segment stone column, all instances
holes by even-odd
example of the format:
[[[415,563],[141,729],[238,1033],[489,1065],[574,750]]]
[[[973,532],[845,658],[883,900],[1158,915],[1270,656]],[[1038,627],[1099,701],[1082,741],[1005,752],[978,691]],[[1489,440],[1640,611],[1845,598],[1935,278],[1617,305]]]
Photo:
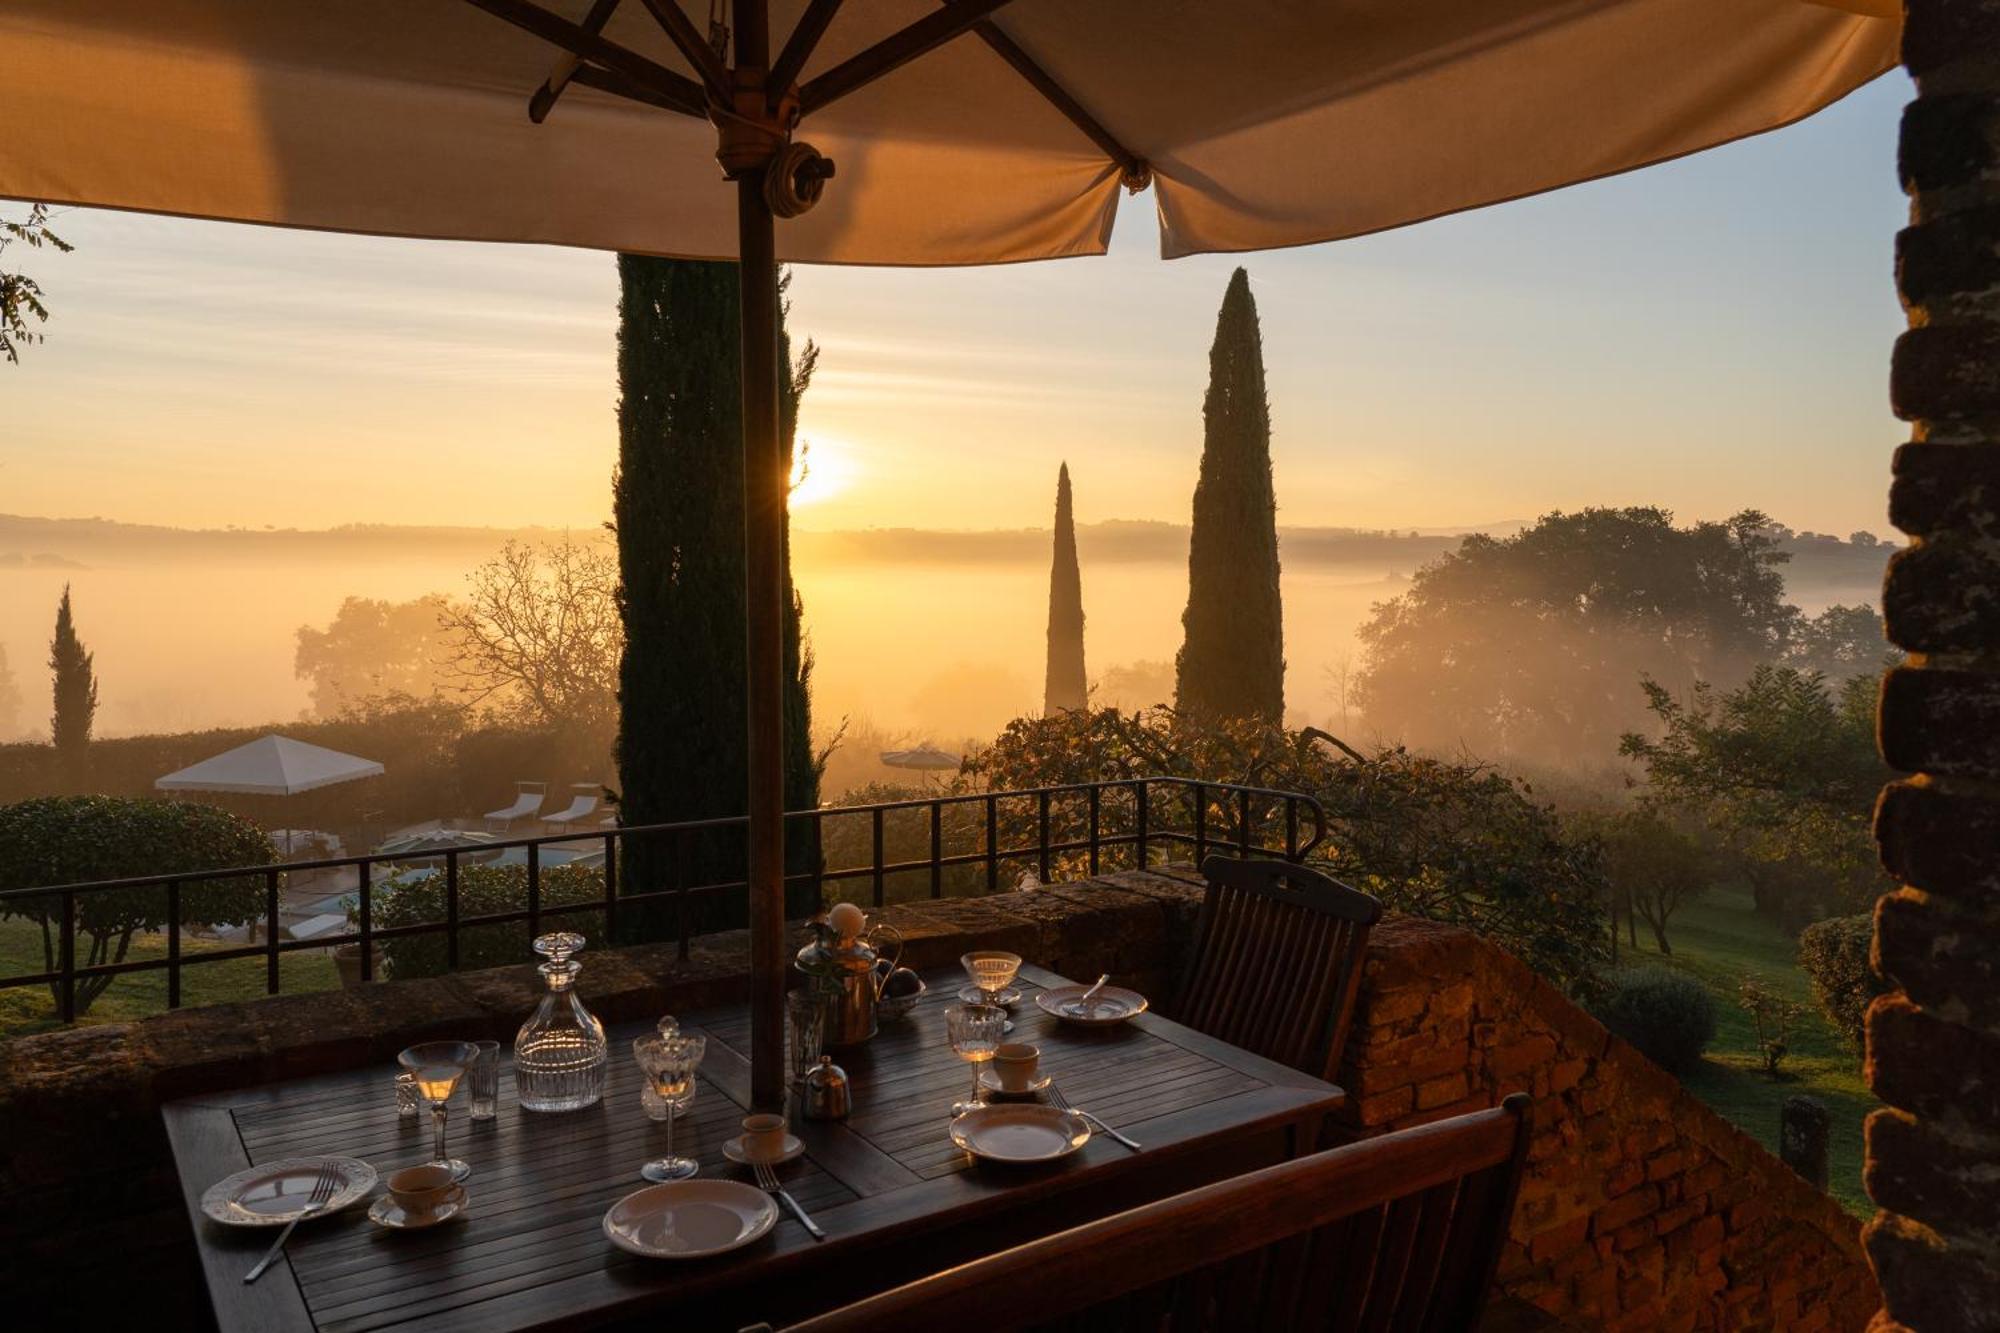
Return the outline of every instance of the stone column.
[[[1879,713],[1880,744],[1890,765],[1912,776],[1884,789],[1875,820],[1884,863],[1902,888],[1880,900],[1876,915],[1875,961],[1895,987],[1869,1010],[1867,1076],[1888,1107],[1868,1121],[1867,1188],[1880,1209],[1864,1236],[1886,1303],[1873,1328],[1929,1333],[2000,1329],[2000,861],[2000,0],[1908,0],[1903,61],[1919,87],[1902,124],[1900,167],[1912,221],[1897,241],[1897,280],[1911,326],[1896,344],[1891,379],[1892,406],[1913,430],[1895,457],[1890,520],[1914,540],[1890,564],[1883,599],[1890,637],[1911,659],[1886,676]]]

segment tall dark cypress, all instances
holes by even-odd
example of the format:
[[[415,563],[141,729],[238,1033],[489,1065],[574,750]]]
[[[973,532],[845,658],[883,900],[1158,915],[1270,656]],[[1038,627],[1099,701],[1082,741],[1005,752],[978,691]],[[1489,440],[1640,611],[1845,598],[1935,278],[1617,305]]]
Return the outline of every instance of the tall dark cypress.
[[[1065,463],[1060,466],[1057,491],[1047,633],[1044,715],[1087,707],[1088,692],[1084,652],[1084,621],[1073,514],[1071,481]]]
[[[1225,293],[1210,354],[1210,380],[1204,404],[1205,440],[1193,510],[1189,566],[1189,597],[1183,620],[1185,641],[1177,656],[1176,706],[1193,717],[1281,720],[1283,709],[1283,642],[1269,420],[1258,316],[1245,269],[1236,269]]]
[[[53,709],[51,719],[51,734],[54,748],[69,767],[79,766],[87,751],[98,701],[98,686],[94,671],[94,655],[85,649],[75,629],[69,584],[65,584],[58,608],[48,663],[52,673]]]
[[[613,488],[625,640],[620,679],[621,722],[617,745],[622,821],[630,826],[743,815],[747,802],[744,487],[740,387],[738,273],[735,264],[620,256],[621,300],[618,338],[620,455]],[[670,838],[633,838],[621,870],[622,890],[635,893],[689,884],[742,882],[747,845],[739,833],[693,836],[683,848]],[[785,628],[786,809],[812,809],[818,803],[818,777],[810,735],[810,652],[801,633],[801,600],[790,582],[788,531],[784,564],[789,607]],[[780,433],[789,467],[798,408],[817,352],[810,343],[795,364],[780,313],[780,355],[791,370],[781,388]],[[743,924],[747,907],[740,891],[690,903],[697,929]],[[788,829],[788,864],[795,873],[809,867],[811,850],[800,825]],[[818,907],[808,886],[791,890],[788,915],[802,915]],[[655,910],[624,934],[655,934],[674,920]]]

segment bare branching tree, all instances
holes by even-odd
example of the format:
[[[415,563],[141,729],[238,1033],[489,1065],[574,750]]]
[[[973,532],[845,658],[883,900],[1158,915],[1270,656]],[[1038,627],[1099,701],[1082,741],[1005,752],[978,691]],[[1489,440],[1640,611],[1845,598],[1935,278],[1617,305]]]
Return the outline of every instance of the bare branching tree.
[[[440,624],[452,649],[440,674],[474,706],[484,706],[528,724],[560,730],[608,733],[615,725],[622,630],[615,596],[617,566],[609,552],[565,538],[537,547],[514,541],[468,576],[469,597],[443,611]]]
[[[47,322],[48,312],[39,283],[19,270],[0,267],[0,351],[8,362],[19,364],[19,348],[43,341],[43,335],[28,323],[30,316],[37,324]],[[25,220],[0,215],[0,261],[10,245],[20,241],[32,249],[47,247],[61,253],[69,252],[74,248],[48,228],[50,209],[45,203],[30,203]]]

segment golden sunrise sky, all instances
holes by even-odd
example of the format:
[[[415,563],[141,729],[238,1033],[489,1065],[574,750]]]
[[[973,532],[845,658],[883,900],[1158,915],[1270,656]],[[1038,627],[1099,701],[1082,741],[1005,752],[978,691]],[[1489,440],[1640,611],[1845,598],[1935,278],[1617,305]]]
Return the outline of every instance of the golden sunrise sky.
[[[1058,462],[1072,464],[1079,518],[1186,518],[1199,452],[1207,344],[1230,267],[1247,265],[1263,318],[1281,523],[1372,527],[1470,525],[1588,504],[1663,503],[1692,520],[1755,505],[1800,529],[1882,531],[1889,449],[1903,433],[1886,408],[1886,360],[1902,321],[1891,281],[1891,240],[1904,212],[1894,172],[1894,125],[1909,88],[1896,73],[1800,126],[1666,166],[1383,235],[1282,253],[1158,261],[1148,197],[1126,201],[1111,257],[982,270],[800,269],[794,282],[792,328],[824,349],[801,425],[814,468],[795,509],[802,528],[1045,526]],[[197,526],[318,527],[354,522],[591,526],[607,517],[615,438],[615,266],[603,253],[347,237],[74,210],[59,221],[76,254],[31,259],[55,312],[46,342],[0,373],[0,512]]]

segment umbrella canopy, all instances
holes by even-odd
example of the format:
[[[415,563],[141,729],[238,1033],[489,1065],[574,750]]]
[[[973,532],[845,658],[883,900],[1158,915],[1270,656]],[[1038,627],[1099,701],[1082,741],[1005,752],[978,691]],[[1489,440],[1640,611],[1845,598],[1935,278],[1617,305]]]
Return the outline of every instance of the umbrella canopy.
[[[880,752],[881,763],[891,767],[929,771],[955,770],[960,767],[961,757],[941,750],[930,744],[916,748]]]
[[[407,860],[441,856],[444,851],[454,848],[478,849],[497,840],[497,835],[477,831],[444,829],[439,828],[408,834],[386,840],[375,848],[376,854],[392,859]]]
[[[383,764],[273,733],[157,779],[154,787],[164,791],[197,791],[287,796],[384,773]]]
[[[704,33],[678,0],[388,0],[9,0],[1,9],[0,196],[399,235],[547,242],[738,261],[745,477],[746,663],[753,1102],[767,1110],[784,1100],[783,567],[787,470],[778,440],[777,261],[989,264],[1103,251],[1119,189],[1152,186],[1165,255],[1292,245],[1358,234],[1655,162],[1802,118],[1890,66],[1899,40],[1897,20],[1801,0],[950,0],[734,0],[717,6],[729,30]],[[715,189],[717,162],[734,189]]]
[[[773,0],[772,57],[798,80],[803,131],[839,168],[821,206],[778,230],[779,259],[895,264],[989,263],[1102,252],[1121,179],[1153,182],[1163,254],[1288,246],[1363,233],[1659,161],[1802,118],[1893,64],[1898,23],[1799,0],[1046,0],[877,0],[839,5]],[[660,20],[670,0],[123,0],[8,0],[0,15],[8,78],[0,81],[0,195],[330,229],[469,239],[546,242],[706,258],[737,255],[735,200],[718,182],[706,85],[727,81],[719,60],[690,60]],[[563,57],[555,42],[591,56],[539,125],[527,106]],[[799,29],[819,34],[802,65],[785,66],[777,43]]]

